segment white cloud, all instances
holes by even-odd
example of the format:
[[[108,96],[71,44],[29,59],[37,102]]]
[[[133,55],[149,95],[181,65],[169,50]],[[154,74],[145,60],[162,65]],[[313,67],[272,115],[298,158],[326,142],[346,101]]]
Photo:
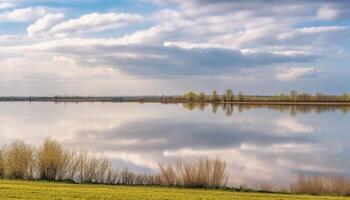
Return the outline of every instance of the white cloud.
[[[142,17],[140,15],[125,13],[121,13],[111,12],[109,13],[102,13],[104,14],[97,13],[93,13],[81,16],[80,18],[75,19],[71,19],[65,22],[59,24],[51,28],[51,32],[54,33],[81,33],[91,31],[99,31],[111,28],[124,26],[141,21]]]
[[[0,10],[11,8],[15,6],[15,4],[11,2],[0,2]]]
[[[167,47],[179,47],[185,49],[203,48],[226,48],[221,46],[223,45],[212,44],[210,43],[198,43],[180,42],[164,42],[164,46]],[[230,48],[233,49],[235,48]],[[228,49],[230,49],[229,47]]]
[[[287,118],[285,119],[281,119],[277,120],[276,124],[280,127],[287,130],[288,131],[295,133],[307,133],[314,132],[314,128],[309,126],[304,125],[291,118]]]
[[[27,28],[27,32],[29,36],[35,36],[49,30],[55,25],[61,22],[64,18],[64,14],[60,13],[56,14],[50,13],[39,19],[34,23]]]
[[[25,39],[21,36],[15,35],[0,35],[0,42],[1,46],[3,44],[10,44],[10,45],[12,44],[13,46],[13,42],[17,42],[22,40]]]
[[[323,5],[318,11],[317,13],[317,17],[322,20],[333,20],[337,18],[340,15],[340,11],[330,5]]]
[[[305,75],[308,75],[316,73],[317,71],[315,68],[311,67],[303,67],[305,68],[299,67],[292,67],[294,68],[287,69],[282,72],[278,73],[276,76],[277,79],[283,81],[290,81]]]
[[[278,54],[271,52],[258,51],[254,52],[243,52],[238,49],[230,48],[213,47],[197,44],[188,44],[184,47],[165,42],[164,45],[146,44],[124,44],[123,38],[111,39],[94,39],[70,38],[69,39],[53,40],[46,42],[29,45],[17,46],[9,48],[2,48],[7,52],[27,51],[40,54],[59,54],[73,56],[78,60],[85,63],[90,60],[92,55],[94,56],[94,65],[112,66],[116,69],[132,75],[161,76],[176,75],[192,75],[217,74],[236,71],[241,68],[252,67],[274,63],[297,62],[307,61],[314,59],[314,55],[288,55]]]
[[[278,35],[278,39],[281,40],[285,40],[299,38],[305,38],[305,36],[315,36],[318,38],[321,36],[329,35],[334,36],[331,34],[342,32],[348,30],[349,28],[345,26],[319,26],[317,27],[306,27],[293,30],[289,32],[281,33],[283,34]]]
[[[346,3],[317,1],[296,1],[282,2],[276,1],[272,4],[267,0],[249,2],[243,1],[219,0],[221,1],[201,0],[182,1],[178,0],[163,0],[161,6],[154,8],[161,9],[149,14],[141,12],[133,14],[115,12],[113,7],[104,13],[85,13],[74,18],[70,17],[84,11],[64,2],[65,8],[44,7],[42,12],[38,12],[36,7],[28,8],[21,8],[26,5],[31,5],[34,1],[13,0],[19,9],[10,8],[0,12],[0,21],[20,21],[37,20],[29,26],[25,22],[7,29],[7,23],[0,23],[4,35],[0,37],[0,58],[20,57],[34,65],[41,66],[42,58],[56,56],[55,61],[59,60],[64,57],[74,59],[76,65],[83,66],[110,67],[125,74],[134,75],[159,76],[163,75],[181,77],[197,74],[196,78],[206,76],[213,80],[222,75],[235,79],[249,78],[251,87],[259,80],[277,80],[285,81],[279,88],[297,83],[293,80],[317,72],[317,67],[291,68],[297,62],[301,62],[300,66],[319,66],[326,67],[327,63],[317,64],[312,62],[319,58],[328,58],[340,50],[347,53],[344,43],[349,34],[349,29],[346,23],[331,22],[332,26],[322,21],[347,17]],[[8,7],[11,0],[6,1],[0,0],[0,6]],[[274,63],[281,64],[284,68],[277,72]],[[128,26],[141,21],[140,26]],[[266,71],[275,73],[272,77],[267,75]],[[37,1],[34,5],[39,5],[45,1]],[[117,30],[111,28],[127,26]],[[27,35],[22,34],[27,27]],[[52,36],[60,36],[60,40],[57,38]],[[234,84],[227,81],[227,85]],[[38,61],[35,65],[33,60]]]
[[[16,10],[8,11],[0,13],[0,22],[3,21],[22,22],[35,20],[40,17],[45,15],[47,13],[47,9],[46,9],[42,7],[27,7],[29,8],[14,9]]]

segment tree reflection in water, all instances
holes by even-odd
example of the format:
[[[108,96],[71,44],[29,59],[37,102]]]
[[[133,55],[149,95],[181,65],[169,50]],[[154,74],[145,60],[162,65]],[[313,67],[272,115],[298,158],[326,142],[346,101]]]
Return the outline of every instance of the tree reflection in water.
[[[269,105],[239,104],[217,103],[198,103],[192,102],[190,103],[182,103],[183,107],[190,111],[197,110],[202,111],[206,109],[210,105],[212,109],[211,109],[213,113],[217,113],[221,109],[227,116],[231,116],[235,110],[240,113],[248,110],[260,108],[268,109],[276,111],[283,113],[288,113],[293,116],[294,116],[300,113],[304,114],[309,113],[333,112],[337,111],[341,112],[345,114],[350,111],[350,106],[330,105]]]

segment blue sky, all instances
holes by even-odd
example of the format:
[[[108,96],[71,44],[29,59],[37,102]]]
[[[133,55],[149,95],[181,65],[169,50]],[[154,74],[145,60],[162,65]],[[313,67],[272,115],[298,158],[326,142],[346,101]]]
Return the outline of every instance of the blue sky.
[[[341,93],[350,91],[349,65],[350,45],[349,31],[350,21],[350,1],[340,0],[328,1],[324,0],[304,1],[299,0],[289,1],[265,0],[257,1],[213,0],[122,0],[116,1],[108,0],[36,0],[0,0],[0,95],[54,95],[67,93],[74,95],[125,95],[176,94],[185,92],[189,90],[209,92],[214,89],[221,91],[232,88],[234,92],[242,91],[247,94],[271,94],[290,91],[294,89],[307,92]]]

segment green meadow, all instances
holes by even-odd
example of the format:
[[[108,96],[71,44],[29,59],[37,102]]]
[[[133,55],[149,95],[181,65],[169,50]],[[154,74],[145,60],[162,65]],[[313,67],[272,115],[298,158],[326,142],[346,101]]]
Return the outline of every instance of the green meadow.
[[[0,199],[25,199],[29,200],[50,199],[64,200],[73,199],[89,199],[93,200],[98,199],[110,200],[127,199],[147,199],[152,200],[177,199],[181,199],[185,200],[190,199],[212,199],[256,200],[323,200],[350,199],[349,197],[312,196],[306,195],[273,194],[261,193],[250,193],[202,189],[193,189],[171,188],[163,187],[141,186],[116,186],[100,185],[78,184],[59,183],[35,181],[20,181],[0,180]]]

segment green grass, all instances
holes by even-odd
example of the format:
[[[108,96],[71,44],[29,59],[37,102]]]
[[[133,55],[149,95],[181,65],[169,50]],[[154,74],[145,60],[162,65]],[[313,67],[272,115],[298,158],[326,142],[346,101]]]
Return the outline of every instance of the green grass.
[[[185,200],[189,199],[206,199],[215,200],[213,199],[252,200],[321,200],[350,199],[345,197],[333,197],[317,196],[295,195],[272,194],[256,193],[247,193],[213,190],[191,189],[185,189],[145,186],[115,186],[97,185],[75,184],[58,183],[34,181],[35,182],[23,181],[14,181],[2,180],[0,183],[0,199],[36,199],[63,199],[89,199],[93,200],[100,199],[111,199],[115,200],[122,199],[147,199],[151,200],[163,199],[181,199]]]

